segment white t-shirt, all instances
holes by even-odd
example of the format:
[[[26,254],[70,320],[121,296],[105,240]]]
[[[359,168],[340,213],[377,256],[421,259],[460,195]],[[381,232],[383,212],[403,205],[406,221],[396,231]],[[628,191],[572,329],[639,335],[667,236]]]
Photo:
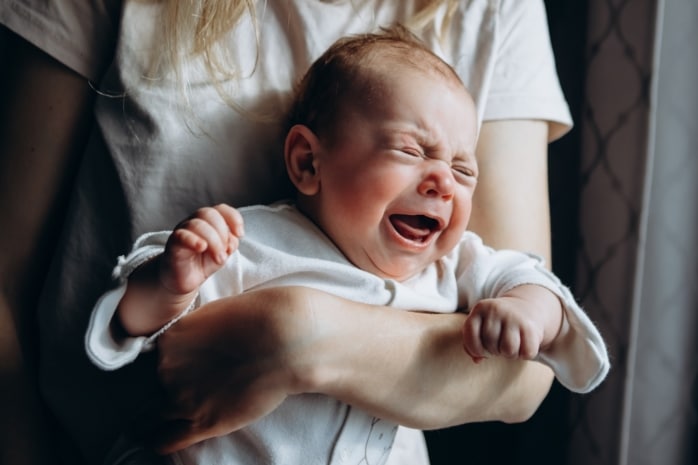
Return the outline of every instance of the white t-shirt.
[[[149,64],[150,52],[159,39],[155,32],[161,20],[159,2],[7,0],[0,4],[0,22],[92,81],[99,94],[95,110],[97,122],[82,163],[65,228],[61,252],[55,258],[39,311],[41,350],[41,388],[50,407],[90,463],[98,463],[133,413],[146,406],[148,397],[156,388],[152,358],[145,358],[123,370],[107,374],[90,365],[80,344],[93,304],[109,284],[113,258],[128,249],[136,237],[147,231],[167,229],[199,206],[223,201],[236,205],[267,203],[287,195],[278,187],[286,185],[280,146],[280,125],[251,120],[225,105],[207,79],[200,62],[195,59],[182,70],[190,78],[189,107],[182,106],[183,95],[171,75],[154,74]],[[572,122],[557,79],[542,0],[473,0],[459,2],[445,42],[435,36],[444,15],[436,15],[434,27],[426,29],[423,39],[457,71],[477,102],[479,121],[524,118],[551,121],[551,137],[559,136]],[[241,77],[223,85],[236,102],[251,112],[285,107],[292,87],[312,61],[341,35],[372,30],[410,16],[417,0],[258,1],[259,44],[249,20],[245,20],[224,40]],[[104,77],[97,74],[106,64],[108,68]],[[137,384],[130,382],[135,376],[143,381]]]
[[[382,278],[354,266],[316,225],[289,203],[272,205],[240,208],[246,231],[237,251],[201,286],[197,300],[200,305],[250,290],[282,286],[307,286],[348,299],[374,305],[392,306],[399,309],[451,313],[460,308],[470,310],[479,300],[501,296],[518,285],[534,284],[546,287],[558,296],[563,305],[569,332],[567,343],[539,355],[538,360],[550,366],[561,384],[575,392],[587,392],[597,387],[607,374],[610,365],[604,343],[598,331],[579,307],[569,290],[545,268],[539,258],[518,251],[504,250],[496,251],[483,245],[479,237],[468,231],[454,250],[413,277],[403,282]],[[209,440],[172,456],[173,462],[182,465],[204,465],[215,462],[215,457],[225,457],[227,464],[246,465],[282,463],[289,465],[321,464],[334,465],[364,463],[383,465],[388,457],[398,426],[324,396],[316,395],[290,396],[277,410],[263,419],[233,434]],[[102,369],[114,370],[134,361],[162,331],[150,336],[115,340],[110,330],[112,320],[125,289],[125,281],[131,271],[163,251],[170,232],[146,233],[138,239],[128,256],[120,258],[114,272],[121,285],[100,298],[95,306],[85,338],[86,348],[91,360]],[[415,463],[413,459],[405,457],[395,464]]]

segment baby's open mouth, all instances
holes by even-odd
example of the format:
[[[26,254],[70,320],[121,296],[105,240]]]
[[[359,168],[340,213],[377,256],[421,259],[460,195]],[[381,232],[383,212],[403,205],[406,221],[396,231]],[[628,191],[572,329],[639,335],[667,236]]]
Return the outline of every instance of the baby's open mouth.
[[[429,238],[432,233],[440,229],[439,221],[433,218],[423,215],[412,215],[394,214],[389,217],[391,223],[394,229],[403,237],[412,241],[423,242]]]

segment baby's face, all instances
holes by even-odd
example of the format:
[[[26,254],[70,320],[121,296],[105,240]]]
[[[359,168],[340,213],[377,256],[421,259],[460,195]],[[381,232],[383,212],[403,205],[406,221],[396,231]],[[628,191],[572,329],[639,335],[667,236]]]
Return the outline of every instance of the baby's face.
[[[451,251],[460,240],[469,220],[478,170],[475,155],[477,132],[476,115],[473,101],[462,85],[439,76],[407,69],[390,78],[382,98],[367,109],[348,111],[340,126],[339,135],[325,153],[320,154],[320,191],[315,210],[315,219],[354,265],[383,277],[404,280],[423,270],[428,264]]]

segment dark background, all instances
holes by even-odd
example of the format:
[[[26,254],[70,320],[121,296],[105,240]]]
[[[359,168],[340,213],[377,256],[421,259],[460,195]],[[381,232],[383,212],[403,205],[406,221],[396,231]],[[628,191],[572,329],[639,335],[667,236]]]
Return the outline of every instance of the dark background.
[[[571,0],[546,0],[551,37],[561,83],[576,125],[568,134],[550,145],[549,168],[552,226],[553,268],[563,282],[570,285],[574,283],[576,250],[578,239],[578,220],[580,140],[579,127],[584,88],[587,5],[585,1]],[[443,430],[426,432],[432,465],[562,465],[565,461],[570,433],[569,409],[570,393],[555,383],[550,393],[536,414],[527,423],[510,425],[495,422],[466,425]],[[5,43],[0,39],[0,59],[6,55]]]
[[[549,182],[551,206],[553,269],[565,284],[573,285],[575,277],[575,263],[578,238],[579,164],[581,151],[579,130],[584,90],[587,3],[582,0],[546,0],[550,32],[560,80],[576,125],[570,132],[549,147]],[[497,422],[465,425],[443,430],[425,432],[433,465],[560,465],[565,462],[570,434],[569,403],[571,394],[556,382],[537,413],[526,423],[510,425]]]

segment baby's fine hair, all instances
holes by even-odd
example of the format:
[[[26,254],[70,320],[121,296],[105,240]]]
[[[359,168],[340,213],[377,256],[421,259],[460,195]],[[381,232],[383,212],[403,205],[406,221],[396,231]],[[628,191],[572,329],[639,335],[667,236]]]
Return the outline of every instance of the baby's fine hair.
[[[380,95],[380,84],[375,71],[381,69],[396,73],[401,73],[396,67],[406,66],[422,72],[435,74],[463,85],[461,80],[451,66],[436,55],[415,35],[402,25],[396,25],[378,32],[348,36],[337,41],[313,63],[296,88],[293,100],[287,120],[287,130],[297,124],[305,125],[320,137],[331,136],[348,104],[358,105],[369,104],[371,100]]]

